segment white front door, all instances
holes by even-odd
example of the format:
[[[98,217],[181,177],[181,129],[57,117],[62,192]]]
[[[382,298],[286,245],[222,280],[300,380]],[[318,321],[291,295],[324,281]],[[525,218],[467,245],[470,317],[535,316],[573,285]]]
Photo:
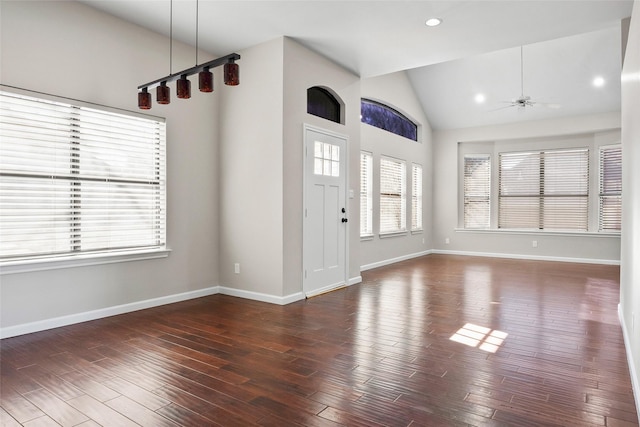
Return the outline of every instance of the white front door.
[[[346,138],[305,126],[304,190],[303,269],[303,290],[307,298],[346,285],[346,244],[348,213],[346,209]]]

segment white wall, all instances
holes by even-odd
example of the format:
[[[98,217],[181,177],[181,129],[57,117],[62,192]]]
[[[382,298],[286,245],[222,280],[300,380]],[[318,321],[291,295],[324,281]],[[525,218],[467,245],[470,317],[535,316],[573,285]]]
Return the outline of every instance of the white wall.
[[[622,75],[622,134],[623,156],[623,216],[621,266],[621,287],[620,312],[636,401],[636,406],[640,411],[640,169],[638,165],[640,161],[640,1],[635,0]]]
[[[357,119],[359,112],[359,79],[334,63],[305,48],[293,40],[282,37],[240,52],[242,57],[240,86],[224,92],[221,116],[221,210],[220,223],[221,285],[225,287],[225,291],[236,295],[279,303],[286,303],[303,297],[302,291],[303,127],[305,123],[346,135],[349,140],[349,151],[358,153],[359,141]],[[307,88],[318,85],[330,88],[346,103],[346,125],[337,124],[306,113]],[[359,276],[358,250],[350,248],[350,277]],[[349,169],[351,186],[354,177],[358,177],[358,163],[351,154]],[[349,210],[357,211],[357,201],[351,200]],[[240,263],[240,274],[234,273],[234,263]]]
[[[283,269],[283,196],[282,191],[283,169],[282,119],[283,103],[283,44],[280,38],[239,52],[242,58],[239,62],[240,70],[240,86],[224,88],[220,120],[220,175],[220,278],[222,286],[244,292],[247,297],[255,293],[282,297]],[[240,274],[234,272],[234,263],[240,263]]]
[[[359,161],[360,131],[359,123],[360,105],[360,79],[328,59],[309,50],[290,38],[284,38],[284,45],[284,142],[283,162],[284,170],[284,179],[282,183],[283,199],[284,247],[284,296],[302,291],[302,282],[303,172],[303,125],[307,124],[346,136],[348,140],[348,173],[347,186],[357,194],[359,186]],[[319,86],[331,89],[344,103],[344,124],[335,123],[307,113],[307,89],[314,86]],[[352,282],[360,280],[360,264],[358,240],[359,226],[359,198],[350,199],[347,208],[348,223],[349,265],[348,277]]]
[[[218,283],[218,146],[217,138],[219,93],[202,94],[195,90],[190,101],[175,98],[175,86],[172,86],[173,102],[167,106],[154,105],[149,114],[167,117],[167,169],[168,245],[173,250],[167,258],[152,260],[16,274],[0,275],[0,326],[6,331],[21,325],[44,322],[38,326],[46,327],[50,319],[78,320],[77,315],[89,312],[99,316],[105,309],[178,294],[204,292]],[[75,2],[1,1],[0,83],[129,110],[137,112],[137,85],[168,75],[168,39]],[[177,43],[174,47],[174,71],[192,66],[195,55],[194,49]]]
[[[504,125],[441,131],[434,132],[434,226],[433,249],[440,252],[466,253],[516,257],[567,260],[593,262],[618,263],[620,259],[620,237],[593,235],[581,236],[558,235],[551,233],[525,233],[462,231],[456,230],[459,226],[459,142],[488,141],[500,141],[504,144],[517,139],[529,139],[537,144],[544,144],[553,139],[567,139],[571,145],[577,138],[581,145],[586,144],[582,140],[591,138],[591,146],[595,147],[598,143],[615,142],[620,124],[620,113],[615,112],[605,114]],[[587,133],[599,135],[582,138],[574,136]],[[538,245],[535,249],[532,244],[534,239]],[[450,244],[445,243],[448,237]]]
[[[373,153],[373,238],[360,241],[361,264],[365,269],[387,263],[391,260],[401,259],[423,253],[432,248],[432,189],[433,185],[432,164],[432,134],[431,127],[404,71],[391,74],[362,80],[361,87],[362,97],[383,103],[399,111],[419,125],[419,133],[418,142],[413,141],[367,124],[361,124],[361,150]],[[381,238],[379,234],[379,202],[380,198],[379,171],[381,156],[393,157],[405,161],[407,166],[407,229],[411,228],[410,205],[411,163],[417,163],[423,166],[423,231],[419,233],[408,233],[404,235]]]

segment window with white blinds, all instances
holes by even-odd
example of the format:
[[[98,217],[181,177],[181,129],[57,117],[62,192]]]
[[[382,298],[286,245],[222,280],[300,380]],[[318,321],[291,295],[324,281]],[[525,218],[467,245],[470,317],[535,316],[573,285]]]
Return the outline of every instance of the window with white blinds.
[[[165,175],[165,123],[158,120],[123,114],[0,91],[0,260],[64,256],[135,249],[159,249],[165,247],[166,224]]]
[[[490,221],[491,201],[490,197],[491,189],[491,159],[489,155],[464,155],[464,170],[463,185],[464,199],[463,203],[464,209],[464,228],[475,229],[490,228]]]
[[[622,150],[620,145],[613,146],[605,146],[600,148],[599,163],[600,167],[599,188],[599,231],[621,231],[622,202]]]
[[[380,173],[380,233],[390,233],[406,231],[406,165],[404,161],[397,160],[385,157],[381,158]]]
[[[373,190],[372,185],[373,181],[372,176],[373,163],[372,158],[372,154],[367,152],[361,152],[360,161],[360,236],[371,236],[373,233],[373,219],[372,215],[373,211]]]
[[[588,227],[589,181],[589,157],[588,148],[546,151],[505,153],[499,155],[499,228],[554,230],[577,230],[586,231]]]
[[[421,165],[417,164],[412,164],[412,214],[411,212],[412,219],[412,224],[411,226],[412,230],[421,230],[423,227],[422,196],[423,192],[422,180],[423,174]]]

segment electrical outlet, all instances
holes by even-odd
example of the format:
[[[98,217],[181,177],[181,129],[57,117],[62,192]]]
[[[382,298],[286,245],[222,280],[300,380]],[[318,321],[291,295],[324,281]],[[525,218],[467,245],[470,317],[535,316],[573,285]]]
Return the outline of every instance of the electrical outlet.
[[[445,239],[445,244],[450,244],[450,239],[451,238],[447,237]]]
[[[234,270],[235,274],[240,274],[240,265],[239,263],[235,263],[234,266]]]
[[[426,239],[422,238],[422,244],[425,244],[425,240]]]
[[[538,246],[538,242],[537,240],[533,240],[532,242],[532,246],[533,248],[537,248]]]

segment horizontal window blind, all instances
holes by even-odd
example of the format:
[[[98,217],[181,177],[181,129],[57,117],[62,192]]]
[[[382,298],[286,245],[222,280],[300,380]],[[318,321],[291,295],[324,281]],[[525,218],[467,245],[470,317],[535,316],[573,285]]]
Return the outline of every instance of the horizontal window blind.
[[[579,230],[586,231],[588,226],[589,157],[587,148],[563,150],[532,152],[506,153],[500,154],[499,167],[499,228],[537,229],[546,230]]]
[[[464,227],[473,229],[490,228],[490,215],[491,207],[490,203],[491,181],[491,160],[489,155],[465,155],[464,160],[464,176],[463,181],[464,203]]]
[[[599,159],[600,168],[599,191],[599,231],[621,231],[622,203],[622,150],[620,145],[601,147]]]
[[[406,231],[406,167],[405,162],[387,158],[382,158],[380,168],[380,232],[383,233]]]
[[[165,168],[165,124],[161,121],[0,91],[0,259],[69,255],[93,252],[164,247],[166,231]]]
[[[422,166],[417,164],[413,164],[412,169],[412,230],[419,230],[423,228],[422,196],[423,192],[422,179],[423,172],[422,171]]]
[[[361,152],[360,163],[360,235],[365,236],[373,234],[373,222],[372,215],[373,211],[372,176],[372,153]]]

